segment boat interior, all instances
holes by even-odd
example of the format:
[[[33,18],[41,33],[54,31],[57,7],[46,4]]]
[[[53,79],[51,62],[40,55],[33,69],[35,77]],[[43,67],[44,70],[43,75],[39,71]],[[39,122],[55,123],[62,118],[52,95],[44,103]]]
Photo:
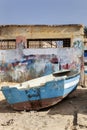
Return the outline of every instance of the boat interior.
[[[28,89],[34,87],[40,87],[46,84],[46,83],[54,80],[55,81],[63,79],[68,79],[75,76],[75,75],[79,74],[78,71],[64,70],[60,70],[62,71],[55,72],[55,73],[44,76],[37,78],[27,81],[26,81],[22,83],[18,83],[14,85],[15,84],[11,85],[13,84],[8,85],[9,86],[7,87],[13,88],[11,87],[15,87],[19,89]],[[8,86],[6,85],[4,85],[6,86]]]
[[[76,75],[78,72],[79,71],[71,70],[63,70],[61,71],[60,71],[53,73],[53,76],[57,77],[61,76],[59,77],[66,75],[68,77]]]
[[[20,88],[18,89],[30,88],[35,87],[39,87],[44,85],[48,82],[55,80],[56,81],[57,80],[66,79],[74,76],[78,74],[78,72],[77,71],[63,70],[64,71],[59,71],[52,74],[37,78],[24,82],[16,85],[15,87]]]

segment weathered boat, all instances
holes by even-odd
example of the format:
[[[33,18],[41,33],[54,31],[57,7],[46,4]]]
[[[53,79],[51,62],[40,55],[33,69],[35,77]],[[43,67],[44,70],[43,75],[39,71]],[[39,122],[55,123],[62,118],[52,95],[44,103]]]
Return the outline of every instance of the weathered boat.
[[[23,82],[23,83],[12,86],[3,86],[2,85],[1,90],[5,97],[7,101],[11,106],[13,109],[18,110],[40,110],[40,109],[48,107],[56,104],[62,100],[64,98],[70,93],[75,90],[79,82],[80,77],[80,73],[76,71],[73,71],[67,70],[65,71],[61,71],[45,76],[39,78],[33,79],[29,81]]]

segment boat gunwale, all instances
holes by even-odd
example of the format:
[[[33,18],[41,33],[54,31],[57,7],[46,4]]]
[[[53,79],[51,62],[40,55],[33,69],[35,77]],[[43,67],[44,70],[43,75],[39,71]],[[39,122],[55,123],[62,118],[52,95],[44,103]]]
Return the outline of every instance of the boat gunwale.
[[[66,76],[68,75],[60,76],[56,76],[54,75],[59,73],[55,73],[41,77],[40,76],[37,80],[39,81],[40,77],[41,78],[45,79],[46,77],[50,76],[54,76],[51,78],[54,78],[48,81],[46,81],[36,85],[37,86],[30,86],[29,82],[31,81],[31,80],[29,81],[28,81],[14,85],[15,86],[8,85],[10,86],[2,86],[0,91],[2,91],[3,88],[16,88],[20,90],[25,90],[23,89],[27,90],[25,89],[36,88],[41,87],[45,85],[47,83],[52,81],[63,80],[61,79],[68,80],[75,77],[76,76],[80,75],[80,72],[77,71],[77,73],[73,73],[73,75]],[[70,72],[70,70],[66,71],[62,71],[65,72]],[[32,82],[34,82],[35,79],[32,79]],[[63,72],[58,72],[61,73]],[[26,85],[25,87],[23,86]],[[45,78],[44,78],[44,77],[45,77]]]

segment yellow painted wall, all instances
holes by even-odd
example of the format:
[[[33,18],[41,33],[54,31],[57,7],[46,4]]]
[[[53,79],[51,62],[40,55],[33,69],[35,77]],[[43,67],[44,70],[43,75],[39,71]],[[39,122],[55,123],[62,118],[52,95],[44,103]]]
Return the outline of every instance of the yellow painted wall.
[[[70,38],[81,37],[82,39],[83,35],[83,25],[52,25],[54,26],[48,25],[7,25],[3,26],[0,26],[0,39],[14,39],[18,36],[20,35],[24,36],[28,39],[39,39],[54,38]]]

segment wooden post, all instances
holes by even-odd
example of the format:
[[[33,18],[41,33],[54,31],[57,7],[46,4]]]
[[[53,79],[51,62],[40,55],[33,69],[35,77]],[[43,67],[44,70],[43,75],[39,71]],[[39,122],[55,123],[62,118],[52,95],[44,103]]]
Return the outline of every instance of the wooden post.
[[[84,68],[84,54],[82,52],[82,57],[80,57],[81,64],[80,73],[81,77],[80,81],[80,85],[83,87],[86,87],[85,83],[85,79]]]

